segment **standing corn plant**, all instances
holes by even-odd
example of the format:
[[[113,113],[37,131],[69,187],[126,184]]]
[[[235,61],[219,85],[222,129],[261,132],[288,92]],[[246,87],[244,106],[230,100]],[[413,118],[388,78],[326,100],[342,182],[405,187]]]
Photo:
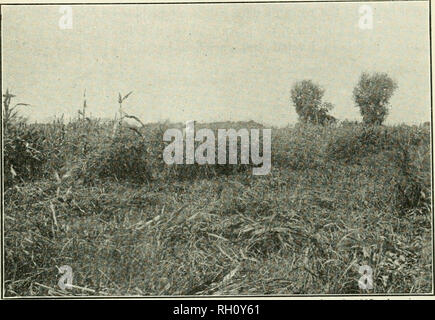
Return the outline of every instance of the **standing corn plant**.
[[[84,90],[83,99],[83,103],[82,110],[78,110],[79,117],[82,116],[82,119],[85,120],[86,118],[86,110],[87,106],[86,93],[86,89]]]
[[[5,186],[11,186],[15,180],[23,181],[23,179],[30,179],[35,177],[42,162],[42,155],[39,148],[40,136],[36,131],[28,127],[24,120],[18,113],[18,107],[23,106],[29,106],[29,104],[23,103],[11,104],[12,98],[16,97],[7,89],[5,94],[3,94],[3,130],[4,136],[3,145],[4,159]]]
[[[8,88],[3,96],[4,97],[3,104],[3,124],[5,129],[7,128],[9,123],[12,121],[19,119],[17,107],[21,106],[30,106],[29,104],[23,103],[18,103],[11,107],[11,102],[12,98],[16,97],[15,95],[10,93]]]
[[[118,127],[122,125],[122,120],[124,119],[125,115],[123,111],[122,106],[123,101],[127,99],[130,95],[132,92],[131,90],[128,94],[123,97],[122,96],[120,92],[118,97],[119,111],[118,109],[119,117],[119,121],[117,121],[117,116],[115,116],[115,120],[113,129],[112,138],[114,137],[117,131]]]

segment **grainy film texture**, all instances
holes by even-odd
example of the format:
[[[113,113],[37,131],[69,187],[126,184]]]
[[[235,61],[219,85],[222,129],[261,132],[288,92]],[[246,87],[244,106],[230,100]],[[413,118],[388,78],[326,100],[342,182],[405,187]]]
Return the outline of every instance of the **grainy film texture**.
[[[4,296],[104,296],[319,295],[420,294],[432,292],[431,83],[429,3],[425,1],[385,2],[167,4],[59,5],[1,5],[2,74],[3,212]]]

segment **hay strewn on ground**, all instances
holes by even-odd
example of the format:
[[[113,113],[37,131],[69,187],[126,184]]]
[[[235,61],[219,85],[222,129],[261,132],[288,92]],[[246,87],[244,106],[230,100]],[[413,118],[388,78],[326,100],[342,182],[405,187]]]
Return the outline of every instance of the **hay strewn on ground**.
[[[426,293],[432,290],[430,130],[423,126],[366,127],[350,123],[329,127],[303,125],[272,130],[272,172],[265,176],[253,176],[249,166],[214,166],[182,165],[169,167],[162,162],[163,131],[173,125],[167,123],[129,129],[126,124],[113,136],[113,124],[95,120],[81,120],[66,124],[59,122],[47,125],[10,125],[5,138],[4,164],[6,189],[4,194],[5,250],[5,278],[6,296],[65,295],[227,295],[393,293]],[[75,288],[63,293],[57,285],[60,265],[69,265],[73,268]],[[367,291],[358,288],[358,279],[362,276],[357,270],[362,264],[373,268],[374,289]],[[245,127],[246,123],[232,123],[232,128]]]

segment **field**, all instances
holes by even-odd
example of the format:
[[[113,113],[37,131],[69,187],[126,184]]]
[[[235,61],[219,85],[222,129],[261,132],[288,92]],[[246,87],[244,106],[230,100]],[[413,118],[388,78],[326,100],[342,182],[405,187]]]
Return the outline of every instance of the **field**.
[[[11,123],[5,126],[4,151],[4,239],[6,296],[89,295],[159,295],[243,295],[428,293],[432,291],[431,139],[429,126],[369,126],[347,122],[329,126],[298,125],[285,128],[272,128],[272,169],[269,175],[253,177],[250,165],[165,165],[162,159],[164,130],[184,124],[159,123],[140,126],[124,123],[114,131],[114,122],[91,119],[77,119],[65,124],[61,120],[48,124]],[[63,265],[71,266],[74,276],[72,289],[62,290],[58,285],[60,276],[58,268]],[[367,277],[358,269],[365,264],[372,269],[373,289],[361,289],[357,280]],[[210,128],[252,128],[260,126],[254,122],[240,123],[201,124]]]

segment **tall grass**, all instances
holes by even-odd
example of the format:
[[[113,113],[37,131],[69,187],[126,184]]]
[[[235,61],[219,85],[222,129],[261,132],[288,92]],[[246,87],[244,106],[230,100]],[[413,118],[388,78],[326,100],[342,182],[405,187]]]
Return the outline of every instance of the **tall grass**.
[[[6,168],[14,167],[15,176],[10,170],[5,192],[5,284],[8,296],[33,295],[181,295],[341,293],[419,293],[432,291],[430,130],[427,126],[383,126],[367,127],[357,124],[345,124],[337,127],[304,125],[272,130],[272,173],[257,178],[246,165],[203,166],[197,165],[166,166],[161,156],[166,145],[162,138],[165,130],[177,125],[168,123],[134,125],[118,119],[109,121],[81,117],[68,123],[60,119],[49,124],[12,124],[5,133],[4,163]],[[73,268],[77,288],[66,292],[57,287],[58,267],[65,264]],[[358,288],[358,265],[370,265],[374,271],[374,290],[365,292]],[[237,130],[247,123],[225,124]]]

